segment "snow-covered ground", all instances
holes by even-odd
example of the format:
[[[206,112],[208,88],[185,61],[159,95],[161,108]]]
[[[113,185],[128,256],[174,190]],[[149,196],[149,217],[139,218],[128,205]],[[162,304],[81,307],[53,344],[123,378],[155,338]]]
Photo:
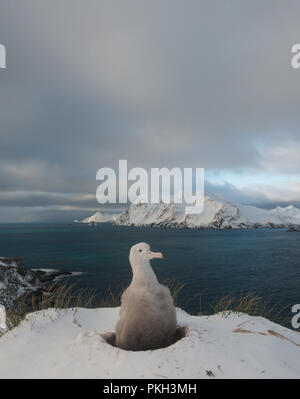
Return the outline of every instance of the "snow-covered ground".
[[[300,378],[300,333],[285,328],[263,318],[250,316],[243,314],[230,314],[227,318],[220,314],[209,316],[192,316],[177,308],[178,324],[187,327],[188,335],[167,348],[152,351],[136,352],[125,351],[112,346],[103,339],[102,334],[113,331],[118,318],[119,308],[79,309],[57,310],[52,309],[29,314],[19,326],[0,337],[0,378],[188,378]]]

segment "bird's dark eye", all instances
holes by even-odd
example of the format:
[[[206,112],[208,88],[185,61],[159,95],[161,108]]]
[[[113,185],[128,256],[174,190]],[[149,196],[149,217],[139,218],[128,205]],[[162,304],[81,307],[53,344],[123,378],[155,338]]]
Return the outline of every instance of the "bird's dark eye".
[[[142,252],[142,249],[139,249],[139,252]]]

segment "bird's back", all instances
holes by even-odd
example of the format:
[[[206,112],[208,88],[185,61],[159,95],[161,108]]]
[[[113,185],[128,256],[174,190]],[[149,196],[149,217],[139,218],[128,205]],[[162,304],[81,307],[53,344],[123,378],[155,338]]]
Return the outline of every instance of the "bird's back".
[[[170,292],[168,288],[159,284],[150,287],[145,285],[137,287],[132,284],[123,294],[121,306],[120,317],[116,327],[116,345],[121,348],[129,350],[140,350],[155,349],[167,346],[173,342],[176,330],[176,312]]]

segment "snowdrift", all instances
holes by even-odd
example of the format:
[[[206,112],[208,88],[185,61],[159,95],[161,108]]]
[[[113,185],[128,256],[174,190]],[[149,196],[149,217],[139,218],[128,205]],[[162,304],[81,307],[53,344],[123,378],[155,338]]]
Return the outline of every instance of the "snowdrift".
[[[249,316],[245,314],[218,314],[211,316],[192,316],[177,308],[178,325],[186,327],[186,336],[167,348],[152,351],[134,352],[122,350],[111,345],[103,338],[103,334],[114,331],[115,325],[118,319],[119,308],[108,308],[90,309],[77,308],[73,309],[61,310],[50,309],[29,314],[19,326],[0,337],[0,378],[211,378],[300,378],[300,333],[283,327],[263,318]]]

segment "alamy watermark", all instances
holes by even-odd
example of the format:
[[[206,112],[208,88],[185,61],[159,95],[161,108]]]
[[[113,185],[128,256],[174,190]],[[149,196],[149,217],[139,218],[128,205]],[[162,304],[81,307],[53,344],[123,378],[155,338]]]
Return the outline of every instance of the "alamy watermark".
[[[291,51],[293,55],[291,59],[291,66],[295,69],[299,69],[300,67],[300,44],[294,44],[292,47]]]
[[[300,327],[300,304],[294,304],[292,308],[291,312],[296,314],[293,317],[291,322],[293,329],[299,329]]]
[[[111,203],[134,203],[139,201],[147,203],[156,204],[162,202],[166,204],[185,204],[185,214],[199,214],[203,212],[204,206],[204,168],[182,168],[175,167],[170,170],[167,168],[151,168],[150,174],[143,168],[138,167],[128,170],[127,164],[127,160],[119,160],[119,169],[117,174],[114,169],[106,167],[99,169],[96,176],[96,180],[104,181],[98,187],[96,193],[97,200],[100,204]],[[129,186],[130,181],[134,182]]]
[[[6,321],[6,311],[4,306],[0,304],[0,333],[1,333],[5,332],[7,328]]]
[[[0,42],[0,67],[1,69],[5,69],[6,67],[6,47],[2,44]]]

